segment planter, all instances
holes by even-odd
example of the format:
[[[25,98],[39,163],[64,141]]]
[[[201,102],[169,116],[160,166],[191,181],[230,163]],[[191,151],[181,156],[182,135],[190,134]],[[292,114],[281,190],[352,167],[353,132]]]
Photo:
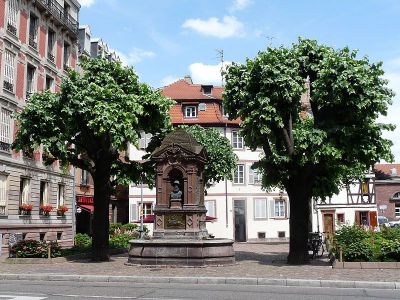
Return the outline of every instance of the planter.
[[[30,211],[25,210],[21,210],[20,213],[20,215],[25,216],[31,216],[31,211],[29,210]]]

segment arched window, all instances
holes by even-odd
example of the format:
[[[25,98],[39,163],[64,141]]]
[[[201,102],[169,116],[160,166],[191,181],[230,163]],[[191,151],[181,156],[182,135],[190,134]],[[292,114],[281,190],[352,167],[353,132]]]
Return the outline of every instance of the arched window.
[[[400,200],[400,192],[397,192],[393,194],[392,199],[395,200]]]

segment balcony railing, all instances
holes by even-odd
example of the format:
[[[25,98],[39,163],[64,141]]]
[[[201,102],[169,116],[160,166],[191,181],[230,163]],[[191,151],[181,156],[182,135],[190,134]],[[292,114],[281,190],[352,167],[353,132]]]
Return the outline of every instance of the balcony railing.
[[[0,205],[0,215],[4,215],[2,216],[6,215],[6,206],[4,205]]]
[[[7,30],[14,35],[17,35],[17,28],[13,25],[9,23],[7,25]]]
[[[48,52],[47,56],[50,61],[54,63],[55,61],[55,56],[50,52]]]
[[[78,31],[78,23],[70,14],[65,12],[63,7],[55,0],[39,0],[36,2],[39,2],[41,6],[42,6],[48,10],[57,20],[63,24],[76,35],[77,35]]]
[[[1,141],[0,142],[0,150],[3,151],[10,152],[11,150],[11,144]]]
[[[31,35],[29,37],[29,46],[30,46],[35,49],[37,49],[37,44],[35,36]]]
[[[5,80],[4,80],[3,84],[3,88],[8,91],[11,92],[15,91],[14,90],[14,86],[13,83],[9,82]]]

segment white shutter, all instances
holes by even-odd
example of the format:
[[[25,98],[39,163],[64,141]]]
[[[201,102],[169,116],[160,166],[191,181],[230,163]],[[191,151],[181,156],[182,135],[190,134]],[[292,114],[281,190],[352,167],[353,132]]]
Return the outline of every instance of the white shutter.
[[[7,194],[7,176],[3,175],[0,175],[0,206],[6,206]]]
[[[215,207],[216,203],[215,201],[205,201],[205,206],[207,210],[207,211],[206,215],[212,217],[216,217],[215,211]]]
[[[254,204],[254,218],[257,219],[266,219],[268,215],[267,214],[268,210],[267,209],[267,199],[255,199]]]
[[[46,205],[48,204],[48,184],[46,181],[44,184],[43,199],[43,204]]]
[[[254,171],[251,167],[250,165],[249,170],[249,184],[254,184],[254,176],[255,178],[254,174]]]
[[[136,221],[138,220],[137,213],[137,205],[135,204],[131,204],[130,207],[130,222]]]
[[[269,202],[269,217],[271,218],[275,218],[275,200],[273,199],[271,199],[267,202]]]
[[[28,203],[29,203],[29,180],[27,179],[23,179],[23,185],[22,202],[23,204]]]
[[[15,56],[11,51],[7,50],[5,50],[5,58],[4,77],[4,81],[8,82],[10,84],[14,84],[15,63]]]
[[[287,199],[285,200],[286,208],[286,218],[290,218],[290,204],[289,199]]]
[[[9,111],[5,109],[2,108],[1,110],[0,117],[0,141],[4,143],[9,144],[11,143],[11,111]]]

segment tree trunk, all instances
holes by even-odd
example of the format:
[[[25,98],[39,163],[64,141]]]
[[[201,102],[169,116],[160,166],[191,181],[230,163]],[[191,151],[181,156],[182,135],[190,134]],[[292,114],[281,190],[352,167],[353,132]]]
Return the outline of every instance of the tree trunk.
[[[109,261],[109,252],[108,248],[109,244],[109,204],[111,191],[110,182],[111,165],[105,160],[97,160],[95,166],[95,173],[93,177],[94,183],[94,210],[93,225],[92,248],[92,261]]]
[[[287,188],[290,204],[290,240],[288,262],[290,264],[304,264],[309,262],[309,257],[307,244],[309,231],[311,230],[310,226],[311,204],[311,196],[310,189],[302,183],[294,183],[293,187]]]

